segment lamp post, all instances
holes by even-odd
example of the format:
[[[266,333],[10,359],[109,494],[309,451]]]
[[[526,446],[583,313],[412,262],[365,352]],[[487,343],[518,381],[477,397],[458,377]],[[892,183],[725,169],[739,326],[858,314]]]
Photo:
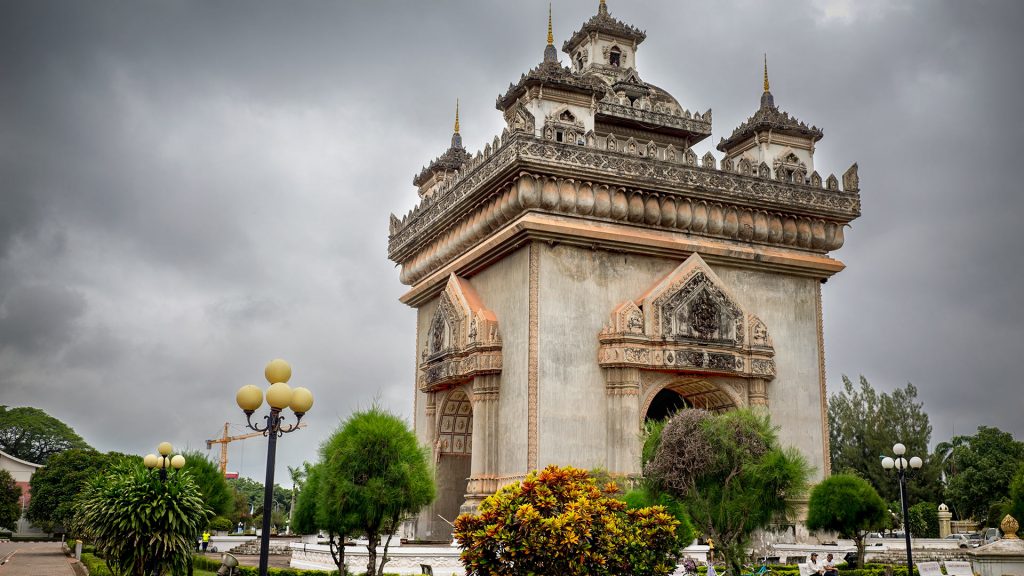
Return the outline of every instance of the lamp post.
[[[162,442],[158,447],[159,456],[151,453],[144,456],[144,464],[149,469],[158,469],[160,474],[160,480],[165,483],[167,479],[167,468],[171,467],[178,471],[186,464],[186,459],[180,453],[172,456],[173,448],[169,442]]]
[[[302,417],[313,406],[313,395],[308,389],[301,387],[292,389],[287,383],[291,376],[291,366],[285,361],[277,358],[268,363],[265,369],[265,377],[270,384],[265,395],[271,412],[264,417],[265,425],[254,424],[251,419],[254,412],[263,404],[264,392],[255,385],[246,385],[239,389],[236,395],[236,402],[246,415],[248,427],[268,437],[268,445],[264,494],[259,572],[259,576],[267,576],[275,459],[277,438],[282,435],[297,430]],[[285,425],[282,411],[289,407],[295,414],[296,420],[294,424]]]
[[[912,457],[908,460],[904,457],[907,448],[901,443],[896,443],[893,447],[893,453],[896,457],[883,456],[881,464],[886,471],[896,468],[900,492],[907,556],[908,575],[913,573],[913,565],[911,543],[911,536],[909,528],[909,515],[906,490],[906,480],[908,468],[919,469],[924,465],[922,459],[916,456]]]
[[[177,471],[184,467],[186,460],[184,456],[180,454],[171,455],[173,451],[172,445],[168,442],[161,442],[158,447],[158,455],[150,453],[143,458],[144,465],[151,470],[158,469],[161,484],[165,484],[168,478],[167,470],[169,467]],[[156,557],[150,557],[148,561],[149,569],[154,576],[158,573],[157,567],[158,562]]]

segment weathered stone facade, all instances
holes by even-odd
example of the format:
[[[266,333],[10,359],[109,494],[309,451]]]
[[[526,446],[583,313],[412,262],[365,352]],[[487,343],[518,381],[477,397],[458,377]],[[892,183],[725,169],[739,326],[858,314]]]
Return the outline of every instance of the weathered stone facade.
[[[550,36],[543,62],[496,100],[508,127],[475,155],[465,152],[457,130],[450,149],[415,177],[422,201],[407,216],[390,218],[389,258],[401,265],[400,280],[411,287],[401,301],[418,309],[415,425],[418,436],[433,448],[440,500],[419,518],[417,535],[429,539],[447,538],[451,529],[445,522],[502,486],[547,463],[569,464],[629,475],[639,473],[640,431],[645,417],[662,411],[666,401],[715,410],[749,406],[766,410],[781,428],[779,437],[819,465],[818,477],[828,473],[820,285],[844,266],[827,254],[843,245],[843,228],[861,213],[857,167],[823,180],[813,168],[814,145],[823,135],[776,108],[766,81],[759,111],[719,145],[721,163],[709,152],[699,159],[691,147],[711,134],[711,111],[691,114],[663,90],[641,80],[636,68],[637,48],[646,34],[613,18],[602,1],[598,13],[563,45],[573,67],[559,65]]]

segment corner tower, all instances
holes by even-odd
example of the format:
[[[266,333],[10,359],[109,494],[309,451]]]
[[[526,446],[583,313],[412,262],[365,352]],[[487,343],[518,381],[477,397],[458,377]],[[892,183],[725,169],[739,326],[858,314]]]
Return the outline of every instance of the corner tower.
[[[691,112],[664,90],[642,78],[635,64],[645,33],[612,17],[605,2],[563,46],[571,65],[559,63],[550,31],[542,60],[496,99],[506,129],[472,156],[455,144],[417,178],[422,201],[405,216],[390,218],[389,257],[401,267],[400,280],[410,288],[400,300],[417,310],[416,340],[415,429],[421,440],[433,447],[440,499],[418,519],[417,536],[430,539],[446,538],[452,530],[442,520],[474,508],[486,495],[546,464],[569,464],[624,475],[638,474],[642,422],[687,406],[719,411],[748,406],[768,412],[781,429],[779,437],[819,466],[818,478],[828,474],[820,284],[845,266],[829,254],[843,245],[843,227],[861,214],[856,165],[846,172],[841,189],[835,177],[816,181],[810,155],[821,135],[778,112],[766,85],[760,111],[722,143],[723,159],[708,153],[698,157],[691,147],[712,134],[712,111]],[[790,172],[785,155],[776,169],[777,146],[789,147],[798,161]]]

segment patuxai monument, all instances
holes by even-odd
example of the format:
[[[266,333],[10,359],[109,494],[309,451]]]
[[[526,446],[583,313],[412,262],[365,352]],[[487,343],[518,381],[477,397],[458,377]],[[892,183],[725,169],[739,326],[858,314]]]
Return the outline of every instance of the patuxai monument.
[[[643,76],[644,32],[613,17],[602,0],[596,13],[563,43],[561,62],[550,29],[542,61],[512,84],[495,101],[508,126],[478,153],[464,149],[457,119],[450,147],[412,179],[421,200],[406,216],[390,218],[389,258],[401,266],[400,280],[410,287],[400,300],[417,310],[416,336],[415,431],[433,451],[439,499],[417,521],[418,538],[447,539],[450,520],[502,486],[550,463],[603,469],[615,475],[638,475],[643,422],[686,406],[722,411],[744,406],[768,411],[782,441],[799,449],[816,469],[815,480],[829,474],[821,284],[845,266],[828,254],[844,245],[844,226],[860,215],[857,167],[823,178],[815,168],[814,154],[823,130],[800,121],[776,105],[765,69],[759,107],[716,145],[721,155],[695,153],[691,147],[712,135],[712,111],[696,112],[681,103]]]

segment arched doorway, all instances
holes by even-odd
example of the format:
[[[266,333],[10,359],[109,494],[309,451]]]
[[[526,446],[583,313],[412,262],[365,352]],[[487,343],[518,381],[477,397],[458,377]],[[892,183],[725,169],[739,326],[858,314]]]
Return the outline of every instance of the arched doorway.
[[[473,416],[472,405],[466,393],[460,388],[455,388],[448,393],[439,411],[437,422],[437,451],[436,484],[439,488],[434,506],[435,513],[449,522],[453,522],[458,515],[466,494],[467,482],[471,474]]]
[[[692,407],[681,394],[671,389],[667,388],[663,388],[655,394],[648,407],[644,416],[644,421],[661,421],[670,417],[679,410]]]

